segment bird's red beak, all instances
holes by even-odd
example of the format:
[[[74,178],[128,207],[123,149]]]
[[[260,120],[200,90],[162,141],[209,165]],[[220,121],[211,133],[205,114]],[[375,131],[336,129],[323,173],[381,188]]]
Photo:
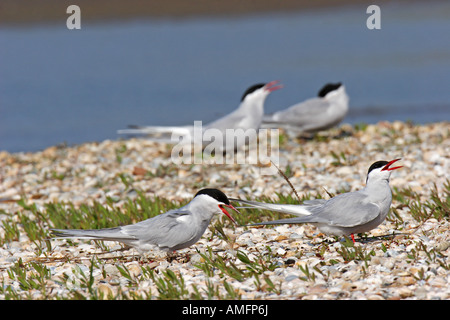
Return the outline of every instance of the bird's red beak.
[[[385,165],[381,171],[386,171],[384,170],[390,171],[401,168],[402,167],[404,166],[399,166],[390,168],[390,166],[394,163],[399,160],[402,160],[400,159],[396,159],[389,162],[389,163]]]
[[[281,82],[277,80],[269,82],[265,85],[264,89],[270,92],[283,88],[283,85],[278,83]]]
[[[231,205],[222,204],[220,205],[219,206],[219,207],[226,216],[237,225],[238,224],[235,220],[228,212],[228,211],[223,208],[223,206],[225,206],[232,209],[238,213],[239,215],[239,211]]]

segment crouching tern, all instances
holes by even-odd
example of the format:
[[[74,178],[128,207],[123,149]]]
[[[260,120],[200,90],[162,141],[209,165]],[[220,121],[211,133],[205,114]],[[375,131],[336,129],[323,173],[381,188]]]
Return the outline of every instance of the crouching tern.
[[[286,109],[270,114],[264,115],[263,120],[262,127],[271,127],[269,128],[279,127],[286,128],[298,133],[312,133],[331,128],[337,125],[343,120],[349,109],[349,98],[342,83],[329,83],[322,87],[317,96],[296,104]]]
[[[148,139],[155,141],[172,143],[177,142],[181,139],[184,143],[193,143],[200,144],[204,147],[214,141],[214,138],[209,136],[211,134],[220,133],[223,138],[223,142],[227,141],[224,137],[227,129],[240,130],[246,131],[250,129],[257,131],[261,125],[264,113],[264,106],[265,100],[270,93],[283,87],[278,81],[270,81],[272,82],[256,84],[248,88],[243,95],[239,107],[232,112],[203,126],[199,135],[196,135],[195,126],[191,125],[181,126],[149,126],[118,130],[117,134],[146,135]],[[217,148],[221,151],[234,151],[241,147],[245,141],[238,140],[242,145],[222,145]],[[206,133],[208,129],[213,129]]]
[[[295,224],[302,223],[310,223],[316,226],[323,233],[329,235],[342,236],[346,236],[350,235],[354,243],[355,242],[353,234],[367,232],[375,228],[384,221],[389,211],[392,199],[391,190],[389,186],[390,175],[393,170],[401,168],[403,166],[391,167],[391,165],[401,159],[397,159],[390,161],[376,161],[369,168],[366,180],[366,186],[362,189],[358,191],[340,194],[328,200],[320,199],[305,201],[303,205],[277,204],[263,203],[232,198],[230,200],[246,204],[254,208],[263,209],[296,215],[299,217],[257,223],[251,225]]]
[[[210,223],[215,214],[219,213],[223,213],[236,224],[237,224],[233,217],[228,213],[224,207],[230,208],[239,213],[230,203],[226,195],[218,189],[207,188],[199,191],[191,201],[186,205],[180,208],[171,210],[167,212],[143,221],[134,224],[118,227],[93,230],[65,229],[51,229],[56,238],[74,238],[96,240],[115,241],[123,243],[136,249],[142,254],[145,252],[156,249],[169,252],[186,248],[196,243],[201,237]]]

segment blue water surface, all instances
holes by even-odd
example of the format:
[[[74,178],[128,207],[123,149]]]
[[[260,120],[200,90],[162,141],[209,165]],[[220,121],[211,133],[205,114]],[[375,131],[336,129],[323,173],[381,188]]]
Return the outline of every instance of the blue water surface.
[[[253,15],[228,18],[164,19],[98,22],[81,21],[81,30],[68,30],[64,20],[60,23],[17,27],[1,27],[0,32],[0,149],[12,152],[39,150],[60,143],[73,144],[119,138],[115,131],[130,124],[147,125],[180,125],[202,120],[206,123],[235,109],[245,89],[255,83],[281,80],[285,88],[271,94],[266,101],[265,111],[272,112],[316,95],[321,86],[327,82],[343,81],[350,97],[350,112],[344,122],[353,123],[401,120],[425,123],[450,119],[450,2],[436,2],[381,5],[381,30],[368,30],[366,7],[356,6],[302,12]]]

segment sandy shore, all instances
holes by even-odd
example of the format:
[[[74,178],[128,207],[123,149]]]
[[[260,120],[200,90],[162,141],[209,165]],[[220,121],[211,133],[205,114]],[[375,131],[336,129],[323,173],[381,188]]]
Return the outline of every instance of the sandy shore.
[[[318,0],[314,1],[298,0],[285,0],[281,1],[263,0],[229,0],[225,1],[215,0],[200,0],[190,1],[178,0],[152,1],[132,0],[128,1],[116,0],[98,0],[94,1],[88,0],[69,1],[65,0],[48,0],[44,1],[26,0],[19,1],[11,0],[3,0],[0,4],[0,25],[65,21],[67,17],[66,8],[72,4],[78,5],[82,11],[82,17],[83,21],[94,20],[123,20],[137,18],[186,18],[204,16],[230,16],[274,12],[286,12],[312,10],[327,7],[335,7],[345,5],[357,5],[365,8],[374,1],[365,0]],[[391,2],[388,0],[378,0],[376,4]]]
[[[65,240],[51,240],[51,246],[46,248],[44,238],[33,241],[23,219],[36,222],[37,228],[45,233],[53,226],[16,201],[23,197],[28,205],[35,205],[38,211],[45,212],[49,203],[71,203],[76,207],[98,203],[106,205],[111,198],[119,209],[138,197],[136,189],[150,199],[158,196],[173,201],[187,201],[202,187],[217,187],[231,197],[258,199],[268,197],[276,201],[276,192],[286,196],[294,193],[281,175],[259,175],[256,165],[174,165],[170,158],[170,146],[137,139],[88,143],[70,147],[52,147],[37,153],[0,153],[0,240],[0,281],[9,291],[0,291],[0,299],[17,297],[39,299],[89,297],[94,292],[103,292],[119,299],[136,295],[154,299],[162,298],[157,282],[148,276],[148,267],[161,278],[168,269],[183,279],[186,291],[178,297],[186,299],[198,294],[205,300],[211,285],[217,290],[213,298],[272,299],[450,299],[450,271],[448,258],[450,254],[450,229],[449,212],[438,220],[424,207],[424,218],[414,217],[415,205],[433,204],[433,189],[449,206],[450,196],[444,191],[450,172],[450,136],[449,123],[414,125],[398,122],[381,122],[358,130],[347,125],[327,131],[319,138],[308,140],[287,139],[280,147],[280,167],[290,175],[290,180],[300,195],[328,196],[326,192],[335,193],[363,188],[368,167],[375,160],[400,158],[404,168],[393,172],[390,185],[395,191],[391,209],[396,214],[366,235],[373,240],[357,241],[353,258],[339,242],[330,242],[311,225],[289,225],[249,229],[227,225],[223,229],[232,242],[220,238],[212,225],[197,244],[181,251],[190,259],[168,261],[158,251],[153,254],[152,262],[140,264],[130,251],[100,254],[105,248],[88,241],[69,243]],[[271,269],[258,271],[256,275],[240,278],[212,266],[200,253],[206,255],[211,247],[215,256],[243,271],[249,266],[236,256],[237,252],[247,255],[251,261],[257,261],[262,253]],[[29,275],[39,273],[36,266],[46,266],[45,287],[27,288],[15,275],[19,261]],[[83,277],[79,270],[92,273],[94,280],[91,292],[83,284]],[[11,229],[17,227],[20,234],[15,240],[6,240]],[[118,268],[128,268],[133,278],[126,277]],[[223,286],[224,281],[231,286],[235,296]],[[117,243],[111,242],[106,246],[117,250]],[[91,269],[91,260],[97,256],[95,268]],[[377,236],[398,234],[385,239]],[[258,286],[257,280],[267,284]]]

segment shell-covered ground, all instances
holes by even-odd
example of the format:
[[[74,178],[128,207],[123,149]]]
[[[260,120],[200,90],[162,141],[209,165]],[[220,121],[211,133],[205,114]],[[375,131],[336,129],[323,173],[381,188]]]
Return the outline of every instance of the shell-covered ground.
[[[382,225],[368,233],[357,236],[355,245],[344,239],[327,237],[310,225],[286,225],[259,227],[234,226],[224,216],[214,220],[198,243],[168,258],[164,252],[151,252],[143,257],[115,242],[51,239],[50,228],[88,228],[109,227],[136,222],[188,202],[203,187],[217,187],[230,197],[263,201],[295,203],[299,200],[284,176],[280,174],[263,175],[259,164],[212,164],[205,159],[206,163],[175,165],[171,159],[171,145],[134,138],[126,140],[96,142],[73,146],[57,146],[33,153],[0,154],[0,299],[76,299],[80,298],[213,299],[450,299],[450,229],[449,224],[450,202],[450,126],[448,122],[420,125],[398,122],[381,122],[374,125],[352,127],[348,124],[308,138],[294,139],[284,134],[280,140],[279,167],[289,179],[300,198],[327,198],[335,194],[357,190],[364,187],[368,167],[375,161],[401,158],[402,169],[393,171],[390,183],[393,195],[390,215]],[[241,225],[288,216],[264,211],[240,209],[240,214],[230,212]]]

